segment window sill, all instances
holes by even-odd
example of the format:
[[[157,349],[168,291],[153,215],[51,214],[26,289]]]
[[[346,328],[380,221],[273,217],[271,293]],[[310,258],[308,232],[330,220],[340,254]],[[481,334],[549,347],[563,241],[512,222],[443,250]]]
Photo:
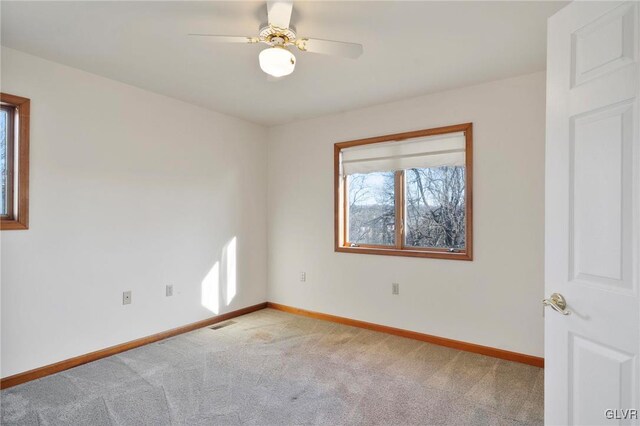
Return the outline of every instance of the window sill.
[[[471,253],[467,252],[456,252],[456,253],[441,251],[431,251],[423,249],[417,250],[407,249],[385,248],[357,247],[335,246],[335,252],[366,254],[411,257],[425,258],[444,259],[469,261],[473,260]]]

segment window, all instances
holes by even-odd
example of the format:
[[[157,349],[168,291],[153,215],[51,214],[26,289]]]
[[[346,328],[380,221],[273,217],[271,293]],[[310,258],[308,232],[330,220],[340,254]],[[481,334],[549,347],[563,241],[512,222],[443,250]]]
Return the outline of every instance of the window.
[[[0,229],[7,230],[28,229],[28,182],[29,170],[28,166],[29,148],[29,127],[30,105],[29,99],[7,94],[1,92],[0,100]]]
[[[335,144],[335,229],[336,251],[342,252],[467,260],[472,260],[472,123],[458,125],[339,143]]]

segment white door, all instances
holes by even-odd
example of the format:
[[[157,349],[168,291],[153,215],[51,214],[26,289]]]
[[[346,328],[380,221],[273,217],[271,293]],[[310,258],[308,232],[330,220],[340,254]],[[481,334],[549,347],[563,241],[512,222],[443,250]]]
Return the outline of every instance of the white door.
[[[563,315],[548,305],[545,309],[545,424],[569,425],[639,424],[640,396],[639,381],[640,323],[639,274],[640,207],[639,80],[639,2],[583,2],[573,2],[550,18],[548,30],[547,95],[545,280],[546,298],[557,292],[565,298],[570,315]]]

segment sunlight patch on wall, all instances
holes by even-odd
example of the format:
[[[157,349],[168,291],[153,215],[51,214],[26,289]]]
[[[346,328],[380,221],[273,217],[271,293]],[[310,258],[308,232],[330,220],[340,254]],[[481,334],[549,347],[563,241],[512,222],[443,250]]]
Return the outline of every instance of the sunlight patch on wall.
[[[202,281],[201,296],[201,305],[215,314],[218,314],[220,309],[219,302],[219,296],[220,288],[219,284],[220,268],[219,262],[216,262]]]
[[[229,305],[236,295],[237,287],[236,275],[237,271],[236,265],[237,261],[237,241],[236,237],[233,237],[225,248],[226,260],[226,305]]]

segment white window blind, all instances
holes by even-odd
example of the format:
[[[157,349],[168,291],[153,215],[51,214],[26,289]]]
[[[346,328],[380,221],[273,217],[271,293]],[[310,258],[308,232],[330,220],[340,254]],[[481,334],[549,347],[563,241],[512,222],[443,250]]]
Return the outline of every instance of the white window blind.
[[[465,166],[465,145],[466,141],[464,132],[459,132],[416,138],[400,141],[387,142],[346,148],[341,151],[341,175],[401,170],[413,168],[428,168],[446,166]]]

